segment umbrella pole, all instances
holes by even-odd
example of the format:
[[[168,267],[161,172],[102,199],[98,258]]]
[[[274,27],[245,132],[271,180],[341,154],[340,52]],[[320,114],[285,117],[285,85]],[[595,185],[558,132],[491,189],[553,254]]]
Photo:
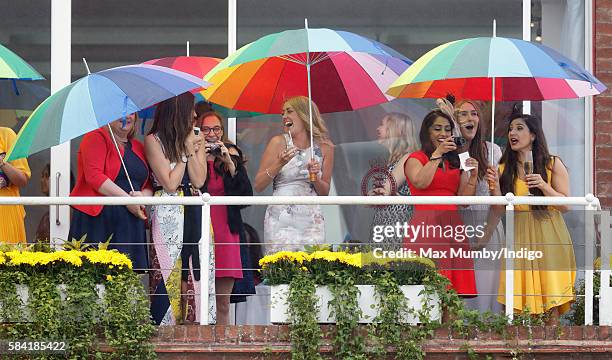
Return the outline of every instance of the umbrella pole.
[[[312,103],[311,84],[310,60],[309,51],[309,43],[307,46],[306,59],[307,81],[308,92],[309,108],[309,114],[310,136],[311,157],[311,161],[314,160],[314,153],[313,130]],[[309,172],[309,180],[312,182],[316,181],[318,174],[312,173]],[[308,38],[308,22],[305,18],[305,25],[307,40]]]
[[[496,81],[494,76],[492,79],[492,102],[491,123],[491,145],[489,151],[489,162],[491,166],[495,167],[493,156],[494,152],[493,153],[495,122],[495,102],[496,104],[495,97],[495,85]]]
[[[491,119],[492,117],[491,126],[491,144],[489,154],[489,164],[495,168],[494,159],[493,160],[494,153],[493,149],[494,141],[495,119],[495,106],[496,92],[495,94],[496,86],[496,81],[495,77],[492,77],[492,98],[491,96],[492,104],[492,108]],[[493,19],[493,37],[496,38],[496,19]]]

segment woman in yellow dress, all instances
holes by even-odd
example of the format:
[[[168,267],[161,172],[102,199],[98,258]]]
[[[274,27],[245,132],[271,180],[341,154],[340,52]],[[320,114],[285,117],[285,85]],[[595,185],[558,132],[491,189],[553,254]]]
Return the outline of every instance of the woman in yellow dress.
[[[16,134],[12,129],[4,127],[0,127],[0,196],[20,196],[19,189],[25,186],[28,182],[31,175],[31,172],[26,159],[20,159],[8,162],[3,161],[7,152],[13,145],[16,139]],[[24,221],[25,211],[23,205],[0,205],[0,243],[8,244],[19,243],[26,243],[26,237]]]
[[[560,315],[569,309],[571,303],[574,299],[575,259],[571,238],[560,211],[566,211],[567,207],[559,206],[553,207],[520,205],[515,207],[514,218],[514,250],[525,248],[530,251],[541,251],[542,257],[538,259],[520,258],[514,260],[514,310],[538,314],[550,312],[549,323],[557,323]],[[508,145],[500,161],[499,178],[496,171],[492,169],[487,170],[487,180],[496,183],[495,196],[511,192],[518,196],[545,196],[564,197],[569,195],[569,177],[567,169],[558,157],[550,155],[542,129],[540,119],[533,115],[514,115],[508,126]],[[505,304],[505,272],[501,271],[498,301]],[[530,153],[532,157],[532,166],[527,165]]]

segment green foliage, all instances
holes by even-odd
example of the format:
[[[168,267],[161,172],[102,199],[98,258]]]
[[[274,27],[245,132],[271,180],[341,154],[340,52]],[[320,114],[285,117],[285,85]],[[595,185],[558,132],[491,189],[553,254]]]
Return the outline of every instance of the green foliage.
[[[462,298],[451,288],[449,280],[434,269],[426,260],[378,262],[374,261],[364,261],[362,266],[358,267],[335,261],[332,254],[320,259],[310,259],[295,252],[282,255],[272,255],[263,273],[267,281],[272,284],[289,283],[289,320],[291,324],[292,359],[302,360],[321,359],[319,352],[322,335],[321,329],[317,322],[318,307],[315,289],[316,285],[327,285],[332,294],[332,300],[328,303],[337,322],[333,339],[334,358],[359,360],[373,358],[386,359],[391,348],[395,351],[395,359],[424,359],[426,355],[422,345],[428,339],[432,337],[436,329],[445,327],[462,339],[474,338],[478,331],[494,331],[508,340],[507,328],[509,324],[529,327],[544,325],[546,315],[532,315],[528,309],[515,315],[511,322],[504,314],[484,313],[467,309]],[[374,285],[378,302],[378,315],[367,327],[367,338],[360,334],[358,322],[361,314],[358,304],[359,289],[354,285]],[[401,290],[401,285],[425,285],[421,295],[424,302],[422,309],[416,311],[408,307],[407,300]],[[440,308],[445,314],[446,322],[432,320],[432,308],[426,300],[438,299]],[[469,359],[479,359],[478,355],[466,340],[462,346]],[[408,315],[419,319],[419,325],[413,325],[402,322]],[[521,354],[509,341],[507,346],[512,354]],[[349,262],[348,255],[338,254]]]
[[[366,360],[366,350],[364,337],[358,331],[358,323],[361,316],[361,310],[358,303],[359,290],[355,285],[354,278],[346,271],[336,274],[334,283],[329,284],[330,291],[332,294],[332,298],[329,303],[332,313],[336,320],[335,336],[333,340],[335,348],[335,354],[337,358],[349,360]]]
[[[153,336],[155,329],[150,320],[148,300],[137,274],[127,267],[91,263],[83,260],[82,265],[73,265],[63,262],[58,262],[46,265],[35,264],[5,265],[0,267],[0,340],[22,340],[26,339],[56,341],[64,341],[67,345],[66,354],[43,355],[37,354],[36,358],[107,359],[150,359],[156,357],[149,339]],[[24,304],[16,289],[28,286],[28,302]],[[114,349],[112,353],[103,353],[100,348],[100,343],[104,341]],[[98,284],[104,285],[103,295],[100,299]],[[30,257],[35,258],[37,253],[31,253]]]
[[[289,285],[289,295],[288,299],[289,307],[289,318],[291,323],[290,330],[290,338],[292,345],[292,360],[318,360],[322,358],[319,352],[319,348],[322,335],[321,329],[317,322],[318,307],[314,281],[308,276],[302,273],[295,276]]]

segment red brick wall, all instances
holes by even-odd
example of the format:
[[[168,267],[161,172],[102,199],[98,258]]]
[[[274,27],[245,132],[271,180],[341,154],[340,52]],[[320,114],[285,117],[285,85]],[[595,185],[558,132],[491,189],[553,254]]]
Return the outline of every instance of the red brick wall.
[[[507,327],[508,335],[504,337],[489,331],[475,333],[467,338],[457,333],[449,333],[449,329],[437,329],[432,338],[425,341],[424,349],[427,353],[426,360],[448,360],[467,359],[466,352],[463,347],[466,343],[484,359],[486,353],[495,359],[510,359],[512,351],[524,355],[523,359],[554,360],[600,360],[612,358],[612,327],[582,326],[556,327],[513,327]],[[285,325],[277,326],[191,326],[171,326],[159,327],[157,336],[153,339],[159,359],[166,360],[208,359],[231,360],[262,359],[290,359],[289,327]],[[334,326],[323,326],[324,338],[322,342],[321,352],[326,359],[337,359],[332,352],[331,337]],[[393,359],[393,352],[390,348],[388,359]]]
[[[609,88],[604,94],[596,96],[594,101],[595,107],[594,129],[595,139],[595,193],[600,199],[603,207],[612,208],[612,0],[594,0],[595,24],[594,32],[595,36],[595,76]]]

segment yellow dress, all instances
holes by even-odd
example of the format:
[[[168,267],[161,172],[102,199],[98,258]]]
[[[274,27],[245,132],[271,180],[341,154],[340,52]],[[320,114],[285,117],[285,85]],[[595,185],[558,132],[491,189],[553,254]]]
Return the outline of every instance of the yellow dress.
[[[26,214],[23,206],[19,205],[15,206],[10,206],[0,205],[0,243],[26,243],[26,237],[24,219]],[[0,127],[0,154],[8,152],[16,140],[16,135],[12,129],[4,127]],[[32,175],[26,159],[19,159],[8,163],[16,168],[24,172],[28,178]],[[11,183],[9,186],[0,189],[0,196],[20,196],[19,188]]]
[[[571,303],[574,299],[575,265],[575,258],[571,238],[561,213],[552,207],[543,211],[529,211],[529,205],[516,205],[514,214],[515,230],[514,239],[515,243],[514,250],[524,249],[536,251],[541,251],[543,256],[539,259],[530,260],[526,259],[514,259],[514,309],[521,312],[526,309],[533,314],[540,314],[558,306],[561,314],[569,310]],[[520,196],[528,196],[528,187],[524,181],[517,178],[514,185],[515,195]],[[500,275],[498,302],[505,304],[505,272],[502,268]],[[547,167],[548,182],[550,185],[552,176],[552,162],[549,170]],[[504,165],[501,163],[499,171],[503,173]]]

